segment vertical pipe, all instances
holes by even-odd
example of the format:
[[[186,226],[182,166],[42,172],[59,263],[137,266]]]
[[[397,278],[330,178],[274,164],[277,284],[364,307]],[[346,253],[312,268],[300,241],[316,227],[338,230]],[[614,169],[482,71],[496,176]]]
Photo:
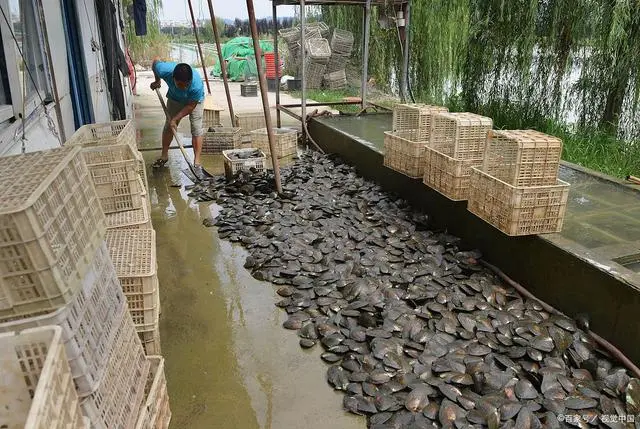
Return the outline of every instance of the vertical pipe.
[[[230,115],[232,127],[235,126],[235,122],[234,114],[233,105],[229,88],[227,76],[227,70],[225,62],[223,56],[220,42],[219,37],[218,30],[213,7],[212,0],[208,0],[208,4],[210,15],[218,57],[220,64],[223,81]]]
[[[45,50],[50,69],[53,93],[55,100],[55,107],[59,131],[60,143],[62,147],[66,142],[66,135],[65,133],[59,94],[57,84],[53,61],[52,60],[51,50],[48,35],[46,20],[44,13],[42,1],[38,1],[37,4],[41,26],[45,43]],[[22,118],[23,125],[26,118]]]
[[[406,103],[409,98],[409,80],[408,76],[409,72],[410,32],[410,22],[411,2],[412,1],[408,0],[404,8],[405,27],[404,28],[404,52],[402,72],[402,88],[401,92],[402,96],[402,101]]]
[[[276,109],[277,127],[280,128],[281,126],[281,113],[279,109],[280,105],[280,60],[278,48],[278,29],[277,6],[277,1],[272,1],[273,20],[274,32],[274,49],[275,53],[276,75],[276,88],[275,92],[276,102]]]
[[[306,98],[307,94],[306,87],[306,66],[305,27],[306,13],[305,0],[300,0],[300,10],[301,52],[301,88],[302,92],[301,109],[302,125],[303,141],[307,142],[306,123],[306,117],[307,113]]]
[[[262,65],[262,53],[259,42],[259,35],[257,29],[253,0],[246,0],[249,21],[255,54],[256,54],[256,62],[263,107],[268,137],[274,173],[277,193],[282,193],[279,167],[279,163],[275,147],[275,136],[273,130],[269,105],[267,84],[266,79]]]
[[[211,91],[205,64],[205,58],[204,58],[199,38],[197,29],[197,25],[196,23],[191,0],[188,0],[188,4],[190,12],[192,22],[193,30],[196,41],[197,47],[200,57],[204,75],[207,88],[208,94],[211,95]]]
[[[366,106],[367,86],[368,69],[370,28],[371,0],[366,0],[364,14],[365,23],[364,27],[363,40],[363,72],[362,76],[361,99],[363,110]]]

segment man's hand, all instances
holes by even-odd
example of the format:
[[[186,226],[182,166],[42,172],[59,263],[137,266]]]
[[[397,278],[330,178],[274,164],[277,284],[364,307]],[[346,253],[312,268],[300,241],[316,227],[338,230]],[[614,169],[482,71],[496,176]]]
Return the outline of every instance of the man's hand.
[[[155,90],[160,88],[161,86],[161,81],[159,80],[155,80],[157,81],[152,82],[150,86],[151,90]]]
[[[178,124],[178,122],[176,118],[174,117],[173,119],[172,117],[169,123],[170,128],[177,130]]]

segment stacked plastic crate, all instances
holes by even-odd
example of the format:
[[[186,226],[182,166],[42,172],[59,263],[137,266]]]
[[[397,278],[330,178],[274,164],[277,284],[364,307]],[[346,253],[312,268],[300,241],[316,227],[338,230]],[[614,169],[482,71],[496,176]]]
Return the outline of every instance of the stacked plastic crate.
[[[494,130],[489,133],[482,166],[472,168],[470,180],[471,188],[469,196],[468,210],[507,234],[513,236],[561,232],[567,203],[570,184],[558,179],[558,173],[562,150],[562,140],[533,130]]]
[[[114,122],[86,125],[78,129],[66,144],[72,146],[81,146],[85,153],[85,161],[89,166],[100,199],[100,203],[106,218],[106,225],[108,229],[126,228],[131,229],[151,229],[150,205],[145,164],[141,154],[137,149],[134,123],[130,120],[123,120]]]
[[[393,116],[393,131],[385,132],[384,145],[384,165],[411,178],[423,178],[426,150],[430,137],[432,116],[438,113],[447,112],[447,108],[422,104],[399,104],[394,107]]]
[[[329,42],[323,38],[313,38],[305,41],[305,46],[306,54],[305,58],[306,80],[307,88],[312,89],[318,89],[321,87],[331,55],[331,50]]]
[[[326,73],[324,77],[324,85],[330,89],[340,89],[347,86],[346,67],[350,57],[351,57],[354,43],[354,38],[353,33],[345,30],[335,29],[332,36],[330,45],[331,51],[331,55],[326,68]]]
[[[150,363],[146,359],[132,322],[127,312],[126,303],[104,241],[105,233],[104,218],[89,170],[84,162],[81,148],[72,146],[53,150],[0,158],[0,332],[18,332],[35,327],[56,326],[61,327],[61,338],[76,394],[80,401],[83,413],[91,419],[91,428],[131,427],[138,416]],[[120,364],[123,360],[142,363],[122,368]],[[48,411],[55,414],[62,410]]]
[[[2,393],[3,405],[0,409],[0,428],[12,428],[37,429],[43,428],[56,429],[90,429],[90,421],[82,415],[62,339],[62,331],[60,327],[48,326],[41,328],[28,329],[18,333],[0,334],[0,389]]]
[[[127,299],[130,314],[147,355],[160,355],[159,316],[160,311],[159,286],[157,274],[156,247],[155,231],[150,229],[129,230],[121,229],[107,230],[106,240],[107,246],[123,291]]]
[[[424,183],[454,201],[468,200],[471,167],[482,165],[488,132],[492,129],[493,123],[491,118],[469,113],[440,113],[432,117],[431,131],[425,159]]]

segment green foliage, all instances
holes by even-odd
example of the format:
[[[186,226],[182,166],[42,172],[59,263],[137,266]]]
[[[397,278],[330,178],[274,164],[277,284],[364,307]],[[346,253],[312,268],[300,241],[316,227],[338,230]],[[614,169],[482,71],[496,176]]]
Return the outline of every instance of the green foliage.
[[[561,136],[565,141],[565,158],[618,176],[640,170],[638,163],[640,132],[638,109],[640,105],[640,0],[432,0],[412,2],[411,22],[410,82],[416,101],[449,105],[455,110],[475,112],[493,117],[497,127],[532,128]],[[396,91],[400,80],[392,81],[392,75],[399,76],[400,46],[396,29],[383,30],[377,22],[378,16],[394,13],[382,7],[373,10],[372,21],[370,71],[380,85],[386,82],[389,88]],[[346,6],[323,7],[323,19],[331,26],[353,31],[357,41],[362,39],[362,8]]]
[[[168,37],[160,32],[158,17],[162,6],[162,0],[147,0],[147,35],[143,36],[136,36],[132,20],[129,20],[129,25],[125,27],[125,33],[131,57],[135,64],[150,65],[154,57],[158,56],[164,58],[168,58],[170,52],[169,41]],[[124,0],[123,5],[126,11],[132,4],[133,0]]]

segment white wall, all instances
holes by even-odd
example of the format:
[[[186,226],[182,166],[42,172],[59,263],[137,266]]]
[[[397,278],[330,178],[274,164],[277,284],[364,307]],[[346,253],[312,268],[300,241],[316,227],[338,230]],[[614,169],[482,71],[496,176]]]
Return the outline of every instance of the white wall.
[[[90,87],[92,102],[96,123],[111,121],[110,98],[107,86],[101,47],[100,33],[93,1],[83,0],[75,0],[79,17],[82,40]],[[52,57],[52,65],[56,80],[61,107],[64,131],[67,140],[71,137],[75,131],[72,101],[70,94],[69,72],[67,61],[66,42],[60,0],[49,0],[43,2],[44,11]],[[60,142],[56,134],[58,126],[54,103],[49,103],[46,108],[40,105],[24,123],[25,133],[24,147],[26,151],[36,151],[60,146]],[[20,153],[23,145],[22,133],[23,121],[19,119],[12,123],[0,123],[0,156]],[[128,77],[122,76],[129,118],[133,116],[133,102]],[[98,50],[92,51],[92,40],[94,40]]]

